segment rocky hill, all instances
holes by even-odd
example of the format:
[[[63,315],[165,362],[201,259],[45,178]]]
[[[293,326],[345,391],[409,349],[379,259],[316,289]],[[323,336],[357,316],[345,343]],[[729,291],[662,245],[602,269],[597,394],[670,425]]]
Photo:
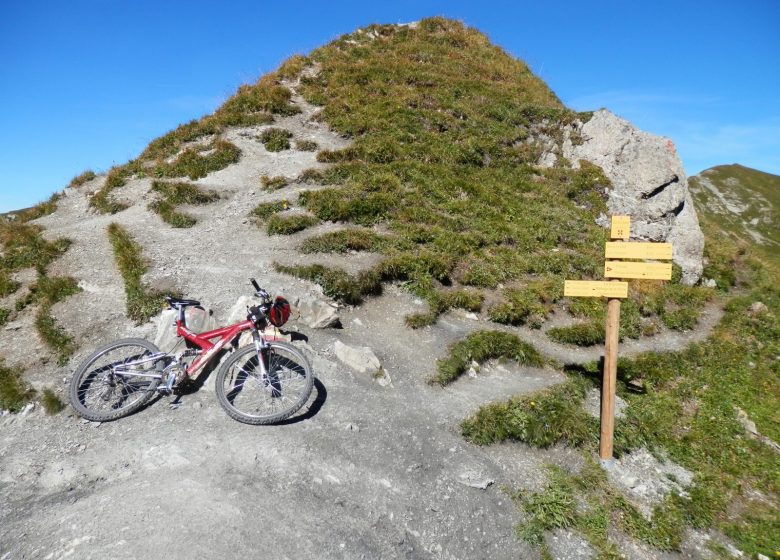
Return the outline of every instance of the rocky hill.
[[[764,286],[745,254],[723,244],[703,262],[704,240],[681,163],[670,140],[646,134],[607,111],[576,113],[566,108],[542,81],[475,30],[440,17],[413,24],[362,28],[304,56],[293,57],[257,83],[241,87],[222,107],[153,141],[139,157],[104,174],[86,172],[46,203],[7,217],[0,224],[0,395],[2,447],[0,557],[134,558],[142,556],[237,558],[265,550],[268,558],[510,558],[548,553],[557,558],[676,555],[703,557],[719,547],[768,550],[751,536],[771,526],[777,481],[731,463],[734,427],[743,432],[731,405],[713,410],[712,393],[741,380],[712,372],[717,336],[736,346],[730,352],[764,368],[777,341],[745,354],[740,336],[775,326],[776,294],[766,292],[722,309],[734,285],[746,292]],[[220,324],[243,317],[251,278],[296,303],[292,328],[318,376],[315,396],[303,412],[281,426],[254,429],[231,421],[216,404],[208,371],[198,391],[167,398],[128,418],[101,426],[58,410],[73,368],[99,344],[123,336],[146,337],[168,351],[175,343],[168,314],[160,312],[164,293],[198,298],[214,312],[203,322]],[[670,283],[634,282],[621,319],[622,352],[621,377],[625,424],[618,424],[619,463],[606,475],[593,462],[597,372],[604,329],[603,302],[562,298],[563,279],[600,278],[608,214],[631,213],[637,239],[673,241],[676,273]],[[738,391],[740,409],[756,431],[744,444],[755,455],[751,469],[770,474],[778,428],[769,408],[750,397],[755,382],[769,384],[778,373],[769,366]],[[766,484],[763,506],[734,489],[749,475]],[[729,451],[721,477],[696,452],[712,446]],[[699,427],[698,408],[723,422],[680,444],[692,426]],[[711,496],[729,494],[746,508],[735,516]],[[756,325],[737,325],[753,303]],[[717,279],[718,289],[696,285],[702,276]],[[729,370],[736,376],[751,368],[746,361]]]
[[[759,247],[768,255],[777,255],[780,248],[780,217],[778,210],[780,206],[780,176],[769,174],[737,164],[717,166],[706,170],[690,179],[691,191],[699,208],[704,211],[715,227],[719,228],[731,238],[743,244]]]

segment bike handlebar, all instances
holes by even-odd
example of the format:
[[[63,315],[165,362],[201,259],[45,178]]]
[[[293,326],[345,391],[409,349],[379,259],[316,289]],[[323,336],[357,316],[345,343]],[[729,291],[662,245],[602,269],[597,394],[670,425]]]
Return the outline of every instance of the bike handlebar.
[[[266,290],[262,289],[254,278],[250,278],[250,281],[253,286],[255,290],[255,295],[265,300],[270,300],[270,294]]]

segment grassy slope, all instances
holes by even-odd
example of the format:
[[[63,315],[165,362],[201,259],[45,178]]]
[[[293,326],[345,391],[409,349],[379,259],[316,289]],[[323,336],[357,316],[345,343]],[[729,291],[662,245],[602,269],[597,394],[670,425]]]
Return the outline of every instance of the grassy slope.
[[[737,408],[744,410],[762,433],[780,443],[780,360],[780,292],[775,279],[780,276],[780,254],[738,240],[723,226],[723,216],[700,205],[698,214],[705,231],[708,262],[704,276],[718,279],[728,299],[725,318],[709,339],[676,353],[649,353],[619,362],[619,393],[628,403],[625,419],[616,423],[616,449],[619,454],[644,446],[667,455],[696,474],[689,500],[672,496],[656,510],[652,523],[643,521],[632,507],[594,471],[575,476],[554,473],[545,492],[519,497],[528,522],[518,532],[533,542],[540,542],[540,531],[565,524],[581,531],[605,558],[616,552],[604,528],[612,525],[656,547],[673,550],[679,548],[685,526],[719,528],[752,557],[759,552],[769,556],[780,548],[780,517],[780,463],[777,452],[759,440],[748,437],[737,419]],[[573,431],[571,418],[582,418],[582,392],[571,391],[565,398],[556,390],[485,406],[462,424],[464,436],[481,445],[512,438],[538,447],[556,442],[582,447],[587,456],[595,456],[599,423],[582,420]],[[597,363],[573,369],[569,385],[579,386],[585,382],[597,387],[600,373]],[[591,513],[583,514],[572,509],[568,500],[576,495],[592,505]],[[630,390],[629,383],[639,380],[646,389],[642,394]],[[545,427],[543,440],[528,427],[542,423]],[[767,308],[752,308],[759,301]]]
[[[0,326],[15,318],[29,306],[36,305],[35,327],[42,340],[56,356],[59,364],[63,365],[75,350],[74,340],[57,322],[50,313],[52,306],[80,290],[72,277],[48,277],[48,266],[68,249],[71,240],[63,238],[48,242],[42,235],[43,228],[28,222],[51,213],[55,210],[59,195],[55,194],[48,200],[33,207],[0,216],[0,298],[13,295],[21,289],[21,283],[14,281],[12,277],[14,273],[27,268],[34,268],[37,276],[35,282],[28,286],[26,292],[17,297],[14,309],[0,307]],[[0,358],[0,409],[18,410],[36,394],[27,386],[18,370],[6,367]]]
[[[334,165],[323,178],[340,187],[303,196],[302,202],[320,218],[366,225],[386,221],[396,236],[378,249],[389,257],[379,269],[384,279],[404,279],[413,291],[427,298],[434,312],[446,291],[462,285],[494,290],[499,283],[526,287],[551,277],[596,277],[604,233],[593,225],[593,216],[603,208],[603,177],[596,168],[578,174],[561,167],[544,173],[531,166],[537,154],[521,141],[541,125],[552,136],[573,117],[521,62],[511,59],[476,32],[444,19],[423,20],[418,28],[375,27],[342,38],[310,55],[322,67],[318,77],[304,81],[303,94],[312,102],[325,106],[321,117],[335,129],[355,139],[351,148],[318,156]],[[778,294],[771,282],[773,266],[709,228],[709,276],[719,279],[722,291],[738,284],[745,294],[730,303],[725,321],[709,341],[678,354],[649,354],[621,364],[623,381],[640,376],[648,392],[630,396],[624,385],[621,390],[630,403],[627,420],[618,430],[618,446],[622,453],[641,446],[662,450],[696,473],[697,486],[689,503],[671,499],[658,510],[652,523],[645,523],[631,505],[600,482],[581,486],[582,493],[595,501],[611,492],[598,523],[612,521],[630,534],[660,548],[677,549],[685,526],[716,526],[731,536],[746,551],[772,552],[767,534],[777,533],[778,474],[774,452],[761,443],[742,436],[733,407],[743,408],[772,438],[778,435],[772,411],[780,409],[777,366]],[[501,432],[540,446],[563,440],[591,451],[596,438],[596,423],[569,421],[582,416],[577,406],[583,394],[578,381],[537,399],[518,399],[498,412]],[[678,322],[692,326],[686,312],[711,296],[669,284],[665,293],[644,285],[633,294],[638,314],[653,313],[668,325]],[[504,292],[501,311],[525,313],[555,300],[555,281],[549,281],[550,289],[530,304],[512,301],[514,294]],[[592,533],[588,517],[580,527],[605,554],[613,550],[605,533]],[[764,301],[770,311],[754,318],[745,311],[756,300]],[[750,500],[750,491],[764,488],[769,502]],[[581,310],[583,317],[603,316],[602,311]]]
[[[768,256],[776,255],[780,249],[780,176],[769,174],[736,164],[713,167],[689,179],[691,190],[699,212],[710,225],[727,233],[731,238],[747,244],[754,244]],[[715,193],[704,187],[707,181],[732,203],[731,211]],[[747,230],[754,230],[768,241],[765,245],[757,244],[755,239]],[[741,207],[741,212],[732,211]]]

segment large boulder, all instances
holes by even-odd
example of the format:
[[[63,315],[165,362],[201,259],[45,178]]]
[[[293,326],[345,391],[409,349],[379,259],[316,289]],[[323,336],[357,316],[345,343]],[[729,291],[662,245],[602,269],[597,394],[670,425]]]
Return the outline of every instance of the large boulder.
[[[179,341],[176,332],[175,321],[178,313],[175,310],[167,309],[160,314],[157,320],[157,332],[154,340],[154,344],[163,351],[171,351]],[[191,307],[185,309],[185,318],[187,326],[191,331],[198,333],[203,332],[217,328],[216,323],[210,311]]]
[[[701,278],[704,240],[693,204],[682,163],[671,140],[639,130],[629,122],[606,110],[598,110],[586,123],[576,123],[581,141],[572,142],[570,134],[561,147],[561,154],[577,167],[580,160],[586,160],[601,167],[613,185],[609,192],[608,207],[611,215],[631,215],[631,238],[655,241],[665,241],[673,244],[673,259],[683,270],[683,283],[691,285]],[[607,219],[603,216],[602,225],[607,225]]]

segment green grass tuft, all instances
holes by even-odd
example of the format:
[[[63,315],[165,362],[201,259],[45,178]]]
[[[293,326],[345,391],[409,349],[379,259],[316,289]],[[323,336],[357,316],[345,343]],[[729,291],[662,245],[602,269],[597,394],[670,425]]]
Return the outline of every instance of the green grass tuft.
[[[267,175],[263,175],[260,180],[262,185],[264,189],[271,191],[280,189],[288,185],[288,179],[283,176],[277,176],[271,177]]]
[[[298,249],[304,253],[345,253],[351,251],[378,251],[384,246],[385,238],[368,229],[350,228],[326,233],[306,239]]]
[[[256,206],[250,213],[250,217],[260,222],[263,222],[267,220],[276,213],[289,209],[289,203],[286,199],[274,202],[262,203]]]
[[[90,206],[101,213],[115,214],[127,208],[127,204],[114,201],[111,198],[112,191],[125,185],[129,177],[135,172],[139,171],[136,160],[122,166],[113,167],[108,173],[102,187],[94,194],[90,200]]]
[[[9,410],[12,412],[19,412],[35,395],[35,390],[25,384],[18,369],[8,367],[0,358],[0,410]]]
[[[38,303],[39,307],[35,317],[35,327],[41,337],[50,349],[57,354],[57,364],[63,366],[76,349],[74,339],[61,327],[51,315],[51,308],[57,303],[74,294],[81,292],[76,280],[70,277],[50,277],[40,274],[35,284],[30,287],[30,291],[24,301],[25,305],[32,303]]]
[[[548,447],[560,442],[574,446],[593,441],[598,427],[598,422],[585,413],[581,406],[587,385],[583,380],[572,379],[568,382],[534,394],[514,397],[506,401],[483,406],[472,416],[461,423],[461,434],[471,442],[482,445],[508,440],[525,442],[536,447]]]
[[[300,140],[295,143],[296,149],[301,151],[312,152],[318,150],[318,145],[315,141],[307,140]]]
[[[65,409],[65,405],[57,395],[51,388],[44,389],[41,401],[47,415],[53,415],[58,413]]]
[[[547,331],[547,336],[554,341],[561,343],[586,347],[604,343],[605,339],[605,327],[603,323],[589,321],[564,327],[556,327]]]
[[[264,130],[258,138],[260,142],[262,142],[268,151],[277,152],[290,149],[290,144],[289,140],[294,135],[286,129],[272,127]]]
[[[549,530],[569,528],[576,523],[576,504],[574,488],[565,473],[554,467],[550,467],[550,482],[542,491],[525,494],[517,493],[514,497],[520,504],[526,516],[526,520],[517,527],[518,536],[531,544],[539,546],[544,544],[544,532]]]
[[[19,282],[12,280],[6,271],[0,269],[0,298],[5,297],[16,292],[21,285]]]
[[[330,268],[320,265],[308,265],[286,266],[274,262],[274,269],[279,272],[314,282],[321,286],[325,295],[347,304],[354,305],[360,304],[367,295],[381,295],[381,284],[378,275],[372,271],[362,271],[353,277],[343,270]]]
[[[165,222],[177,228],[185,228],[192,227],[198,220],[184,213],[175,211],[178,204],[206,204],[217,200],[220,196],[214,191],[209,190],[205,191],[197,185],[191,183],[154,181],[151,190],[162,197],[148,204],[148,208],[159,215]]]
[[[537,280],[529,281],[525,287],[508,289],[504,290],[505,301],[490,308],[488,312],[490,319],[498,323],[513,325],[519,325],[528,324],[535,328],[539,328],[553,308],[553,304],[563,296],[563,280],[555,277],[545,277]]]
[[[465,373],[472,361],[482,363],[490,359],[503,358],[512,359],[523,365],[536,366],[541,366],[544,362],[543,358],[532,345],[521,340],[515,335],[499,331],[477,331],[460,341],[450,346],[448,357],[438,360],[437,365],[438,373],[429,381],[443,386],[452,382]]]
[[[239,161],[241,154],[240,149],[232,143],[222,139],[217,139],[205,146],[187,148],[171,163],[160,163],[154,167],[153,174],[159,178],[165,178],[188,177],[193,180],[202,178],[212,172],[221,170]]]
[[[98,176],[91,170],[87,170],[74,177],[70,182],[67,187],[70,188],[75,188],[79,187],[92,180]]]
[[[267,221],[266,230],[269,235],[289,235],[303,230],[319,223],[318,219],[312,216],[304,214],[277,214],[272,215]]]
[[[155,291],[148,288],[142,283],[142,277],[147,269],[140,245],[134,241],[130,234],[117,223],[111,223],[107,229],[109,240],[113,248],[115,260],[124,281],[127,301],[126,306],[127,316],[139,324],[144,322],[159,312],[163,306],[165,295],[178,295],[172,293]]]
[[[47,276],[47,267],[70,247],[70,240],[63,238],[52,241],[45,240],[42,235],[43,229],[39,226],[25,223],[25,219],[33,219],[53,209],[42,209],[40,205],[26,212],[25,217],[11,221],[0,218],[0,243],[3,249],[0,255],[0,297],[14,293],[21,284],[10,279],[9,273],[26,268],[34,268],[38,274],[36,282],[29,287],[28,293],[16,301],[15,308],[17,314],[33,303],[39,304],[35,319],[35,327],[42,339],[57,355],[58,363],[63,364],[76,348],[73,339],[58,325],[50,313],[52,306],[80,290],[72,277],[51,278]],[[0,310],[2,324],[11,318],[11,310]]]
[[[57,203],[62,196],[60,193],[54,193],[50,198],[34,206],[14,213],[16,217],[17,222],[25,223],[53,213],[57,207]]]
[[[0,269],[6,273],[28,268],[34,268],[39,271],[45,270],[48,265],[64,253],[71,243],[68,239],[62,238],[52,241],[45,240],[41,234],[43,230],[40,226],[14,221],[0,220],[0,243],[3,249],[0,259]]]

